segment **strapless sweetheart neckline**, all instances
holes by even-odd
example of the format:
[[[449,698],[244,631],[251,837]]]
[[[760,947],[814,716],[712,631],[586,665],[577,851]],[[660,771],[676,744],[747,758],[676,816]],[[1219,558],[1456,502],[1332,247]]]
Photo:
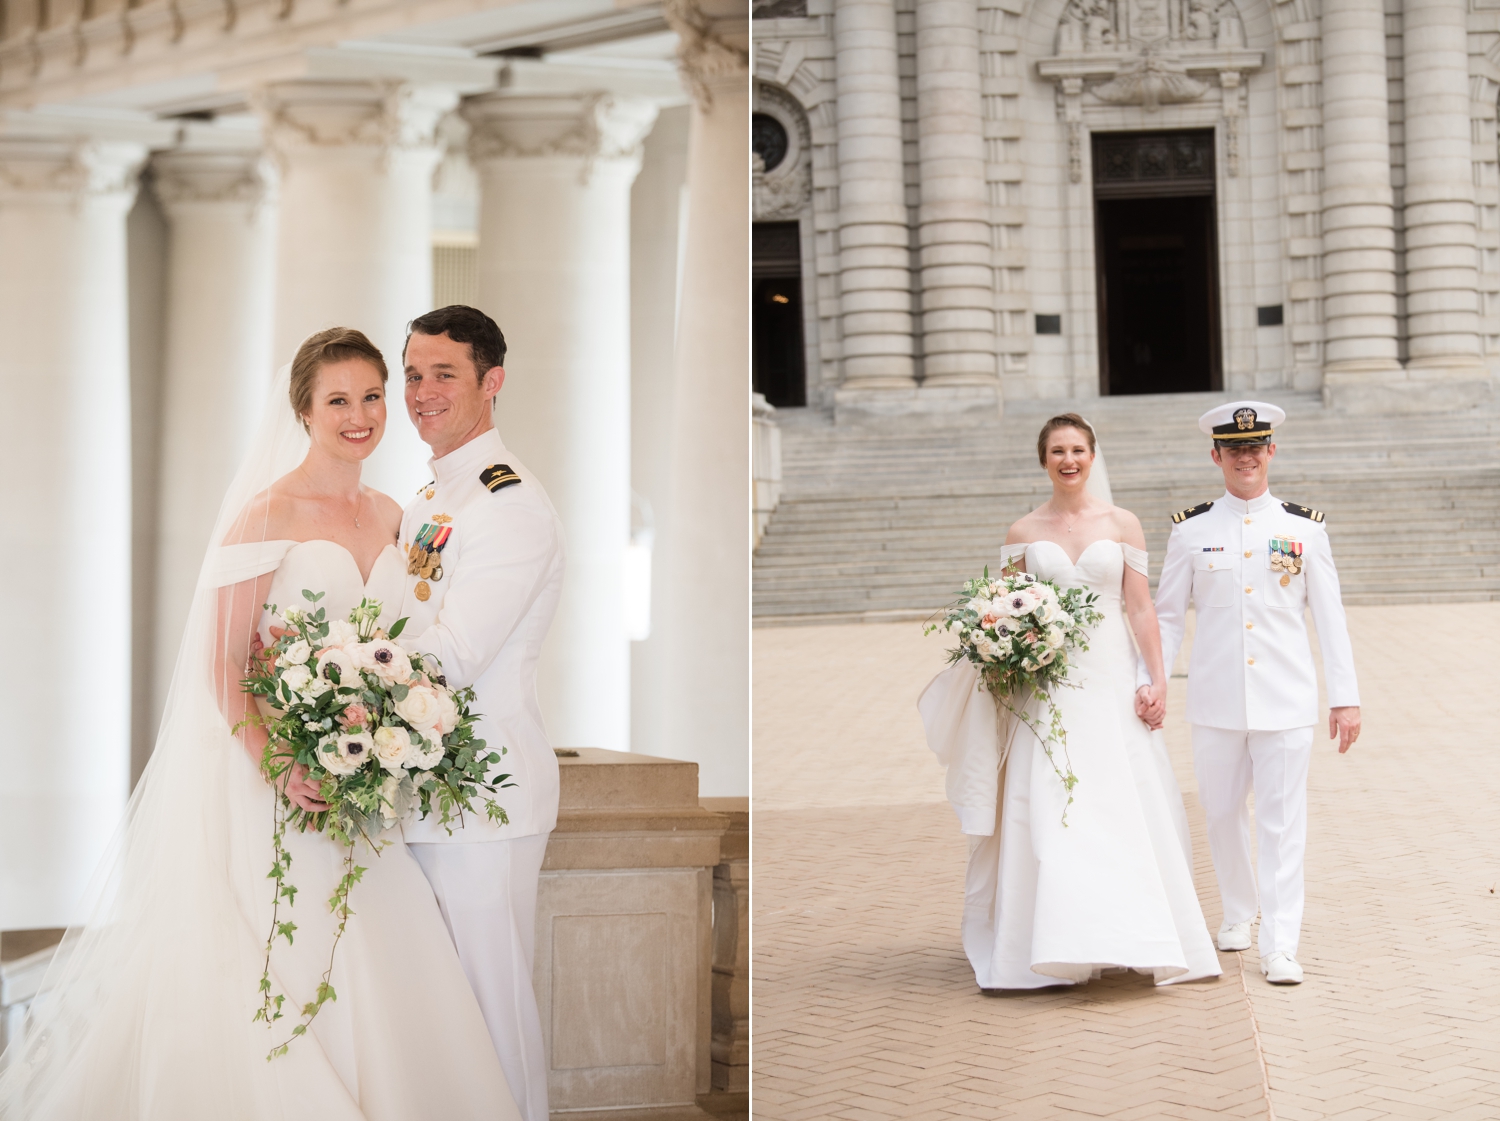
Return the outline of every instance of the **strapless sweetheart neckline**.
[[[396,544],[389,544],[383,547],[372,563],[369,577],[360,570],[359,564],[352,551],[340,543],[329,539],[316,538],[303,541],[293,541],[287,553],[299,547],[320,544],[332,546],[346,557],[359,575],[361,588],[367,590],[385,553],[392,550],[399,554]]]
[[[1121,549],[1124,543],[1110,539],[1099,539],[1084,548],[1076,561],[1068,559],[1069,566],[1076,569],[1082,566],[1084,559],[1095,546],[1106,544],[1112,545]],[[1051,545],[1068,558],[1067,550],[1057,542],[1046,539],[1026,544],[1027,550],[1041,545]]]

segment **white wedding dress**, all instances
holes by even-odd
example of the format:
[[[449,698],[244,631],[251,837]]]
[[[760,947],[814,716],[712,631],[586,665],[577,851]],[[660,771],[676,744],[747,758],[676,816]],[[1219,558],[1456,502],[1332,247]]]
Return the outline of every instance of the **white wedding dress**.
[[[0,1117],[8,1121],[333,1121],[510,1121],[520,1116],[428,882],[395,829],[379,855],[361,843],[355,861],[367,870],[350,895],[351,915],[330,978],[336,994],[285,1055],[267,1062],[269,1048],[287,1039],[328,966],[335,921],[326,903],[343,873],[344,851],[323,834],[288,831],[289,880],[300,890],[279,918],[297,923],[293,945],[278,938],[271,957],[271,991],[287,995],[283,1017],[270,1029],[252,1022],[271,909],[272,791],[220,715],[217,736],[202,742],[217,713],[191,710],[185,700],[174,716],[199,742],[167,726],[132,813],[141,818],[180,812],[181,830],[127,829],[110,896],[75,945],[64,944],[58,984],[37,1002],[25,1047],[12,1050],[0,1082]],[[264,541],[211,550],[202,587],[225,587],[274,570],[268,604],[306,606],[301,590],[321,591],[328,619],[344,618],[366,596],[399,607],[405,566],[395,545],[385,547],[365,582],[351,554],[333,541]],[[273,617],[264,613],[258,628],[268,646]]]
[[[1027,570],[1064,588],[1085,587],[1099,594],[1104,620],[1090,632],[1088,651],[1078,652],[1067,679],[1075,688],[1058,688],[1053,695],[1067,733],[1067,752],[1078,780],[1065,828],[1061,822],[1067,795],[1036,737],[1019,723],[1001,778],[1000,808],[993,836],[971,837],[962,941],[981,989],[1021,989],[1086,981],[1109,969],[1134,969],[1164,983],[1217,976],[1221,970],[1193,885],[1190,835],[1180,791],[1160,732],[1151,733],[1134,713],[1137,658],[1121,598],[1126,546],[1103,539],[1088,546],[1074,565],[1060,545],[1047,541],[1006,549],[1025,552]],[[1028,712],[1046,725],[1045,709],[1033,701]]]

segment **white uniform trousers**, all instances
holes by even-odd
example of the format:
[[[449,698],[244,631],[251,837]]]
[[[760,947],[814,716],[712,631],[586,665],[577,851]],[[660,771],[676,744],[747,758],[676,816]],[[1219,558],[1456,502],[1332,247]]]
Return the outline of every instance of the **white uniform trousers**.
[[[549,835],[544,834],[513,839],[471,843],[413,843],[408,846],[433,889],[466,976],[474,992],[520,1114],[527,1121],[549,1121],[547,1064],[533,980],[536,906],[539,876]]]
[[[1280,731],[1239,731],[1192,725],[1192,739],[1199,796],[1206,817],[1208,838],[1220,889],[1225,926],[1253,920],[1257,911],[1257,878],[1261,917],[1258,944],[1262,957],[1276,951],[1297,954],[1304,903],[1304,861],[1307,821],[1306,786],[1314,732],[1313,726]],[[1253,787],[1258,848],[1258,878],[1251,860],[1247,798]]]

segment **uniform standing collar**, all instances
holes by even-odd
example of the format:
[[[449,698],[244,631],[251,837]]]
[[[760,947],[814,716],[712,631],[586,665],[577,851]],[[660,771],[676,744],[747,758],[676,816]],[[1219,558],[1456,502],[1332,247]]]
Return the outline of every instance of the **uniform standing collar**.
[[[491,428],[443,457],[430,459],[429,463],[437,483],[448,485],[467,477],[476,478],[485,467],[503,462],[507,453],[503,442],[498,432]]]
[[[1232,495],[1227,490],[1219,502],[1226,508],[1241,515],[1262,512],[1275,505],[1276,501],[1268,490],[1256,498],[1247,502]]]

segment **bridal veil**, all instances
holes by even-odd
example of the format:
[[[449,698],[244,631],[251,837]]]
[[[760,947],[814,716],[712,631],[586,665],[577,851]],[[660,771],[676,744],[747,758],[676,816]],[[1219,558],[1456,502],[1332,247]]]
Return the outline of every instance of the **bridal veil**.
[[[243,703],[235,691],[259,612],[253,579],[275,568],[280,556],[264,546],[264,512],[256,497],[302,461],[310,442],[288,404],[289,366],[275,377],[255,440],[224,498],[202,565],[153,753],[90,888],[84,925],[68,930],[20,1034],[0,1060],[0,1117],[8,1121],[187,1121],[256,1119],[276,1111],[277,1085],[297,1062],[297,1048],[273,1065],[262,1058],[271,1043],[265,1025],[253,1023],[265,936],[252,928],[241,901],[269,889],[268,880],[249,884],[230,858],[231,820],[245,811],[243,785],[230,782],[229,763],[242,748],[224,715]],[[246,543],[221,549],[226,539]]]

